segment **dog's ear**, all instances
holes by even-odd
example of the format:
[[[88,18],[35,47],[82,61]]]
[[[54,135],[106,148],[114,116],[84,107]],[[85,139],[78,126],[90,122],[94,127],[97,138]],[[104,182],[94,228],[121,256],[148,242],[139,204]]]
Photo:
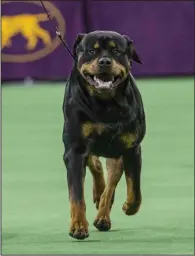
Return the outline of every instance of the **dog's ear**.
[[[143,64],[143,63],[140,59],[139,55],[137,53],[132,40],[131,39],[130,40],[128,36],[124,35],[124,37],[127,43],[127,53],[130,59],[131,59],[138,63]]]
[[[75,58],[76,56],[78,51],[78,47],[82,40],[86,34],[82,33],[83,34],[78,34],[74,44],[73,47],[73,54]]]

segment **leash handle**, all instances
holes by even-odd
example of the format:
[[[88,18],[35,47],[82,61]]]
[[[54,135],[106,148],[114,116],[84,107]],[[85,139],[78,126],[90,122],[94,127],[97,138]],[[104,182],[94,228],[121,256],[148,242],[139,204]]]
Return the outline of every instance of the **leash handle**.
[[[56,34],[59,38],[65,47],[66,48],[73,59],[73,60],[77,61],[76,60],[73,55],[64,39],[63,38],[60,31],[59,31],[57,26],[55,26],[55,24],[53,22],[49,12],[47,10],[45,6],[46,5],[44,5],[42,0],[40,0],[40,2],[48,17],[52,25],[55,30]]]

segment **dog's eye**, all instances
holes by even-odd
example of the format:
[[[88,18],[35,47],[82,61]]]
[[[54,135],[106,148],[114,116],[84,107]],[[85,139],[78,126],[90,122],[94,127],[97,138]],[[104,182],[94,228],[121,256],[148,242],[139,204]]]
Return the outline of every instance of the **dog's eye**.
[[[121,53],[117,48],[113,48],[112,52],[118,55],[122,54]]]
[[[89,51],[88,49],[88,53],[91,55],[94,55],[96,53],[95,50],[91,49]]]

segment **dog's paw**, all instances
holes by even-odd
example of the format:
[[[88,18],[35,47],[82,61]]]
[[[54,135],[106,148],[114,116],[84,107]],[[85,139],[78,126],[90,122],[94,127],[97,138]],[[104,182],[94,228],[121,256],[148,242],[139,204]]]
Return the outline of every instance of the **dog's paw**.
[[[110,230],[111,226],[111,224],[110,217],[106,215],[104,216],[100,216],[95,219],[94,223],[93,223],[96,228],[100,231],[106,231]]]
[[[126,201],[123,205],[122,209],[125,214],[129,216],[131,215],[135,215],[139,210],[141,203],[141,201],[135,201],[134,203],[130,203]]]
[[[82,240],[86,239],[89,235],[88,230],[88,224],[87,220],[81,220],[77,221],[72,221],[69,233],[69,237],[70,236],[75,239]]]

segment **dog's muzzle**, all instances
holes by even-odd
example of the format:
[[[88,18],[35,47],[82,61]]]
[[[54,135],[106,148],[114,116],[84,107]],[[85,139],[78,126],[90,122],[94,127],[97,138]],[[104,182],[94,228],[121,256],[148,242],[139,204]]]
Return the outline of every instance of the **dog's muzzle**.
[[[84,72],[84,75],[89,84],[93,86],[98,89],[105,90],[111,90],[116,88],[117,86],[122,80],[123,78],[121,73],[121,75],[117,75],[110,73],[101,73],[94,75],[90,74],[86,72]]]

